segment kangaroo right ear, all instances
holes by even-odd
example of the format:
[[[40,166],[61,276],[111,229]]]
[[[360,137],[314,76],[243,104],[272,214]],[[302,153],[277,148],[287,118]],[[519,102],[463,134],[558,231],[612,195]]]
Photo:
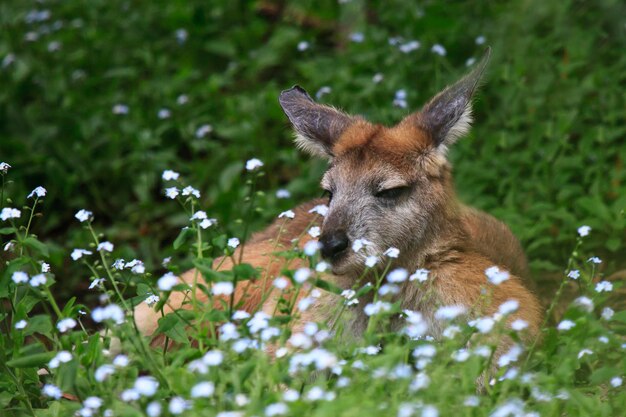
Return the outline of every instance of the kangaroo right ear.
[[[305,90],[297,85],[280,93],[279,100],[280,105],[295,129],[297,146],[312,155],[326,157],[333,157],[332,149],[336,141],[341,135],[356,119],[332,107],[318,104],[309,95]]]

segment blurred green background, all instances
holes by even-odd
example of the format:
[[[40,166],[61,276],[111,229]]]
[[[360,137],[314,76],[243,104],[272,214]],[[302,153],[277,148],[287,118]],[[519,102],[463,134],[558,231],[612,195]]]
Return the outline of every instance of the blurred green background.
[[[466,202],[487,211],[508,223],[524,244],[536,276],[544,277],[563,269],[576,239],[576,228],[584,223],[594,228],[584,248],[604,259],[602,267],[612,271],[625,266],[626,144],[626,12],[624,1],[550,1],[542,0],[459,2],[390,0],[384,1],[195,1],[61,0],[47,1],[6,0],[0,3],[0,160],[11,164],[9,193],[19,207],[34,186],[47,187],[43,218],[36,221],[33,232],[52,246],[53,269],[69,290],[89,284],[74,271],[68,251],[84,245],[84,232],[73,216],[81,207],[95,212],[95,226],[117,246],[119,256],[144,259],[148,270],[157,271],[163,257],[172,254],[172,242],[188,219],[177,204],[165,198],[160,174],[165,168],[181,172],[186,182],[201,190],[203,208],[234,236],[242,236],[243,198],[248,192],[243,173],[244,161],[255,156],[264,161],[267,174],[258,187],[266,192],[258,203],[263,209],[252,221],[251,229],[260,229],[280,212],[321,193],[317,185],[326,162],[308,159],[292,147],[290,129],[276,99],[281,90],[298,83],[322,101],[391,125],[467,71],[468,61],[479,57],[487,44],[494,48],[493,60],[475,107],[475,128],[451,150],[459,193]],[[406,91],[407,108],[393,104],[398,90]],[[289,189],[291,198],[277,199],[277,189]]]

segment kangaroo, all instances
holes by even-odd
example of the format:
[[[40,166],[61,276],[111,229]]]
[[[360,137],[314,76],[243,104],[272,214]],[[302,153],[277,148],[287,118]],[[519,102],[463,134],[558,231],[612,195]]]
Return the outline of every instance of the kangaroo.
[[[261,268],[263,278],[238,284],[234,297],[249,312],[262,311],[273,314],[280,291],[271,286],[286,262],[273,254],[292,246],[294,238],[300,238],[299,247],[314,239],[306,233],[312,225],[318,225],[322,231],[319,240],[321,254],[330,266],[323,279],[343,289],[351,289],[360,278],[371,279],[367,271],[380,271],[391,261],[391,268],[403,268],[408,271],[423,269],[429,270],[427,285],[422,286],[408,281],[403,282],[396,297],[402,308],[421,312],[430,324],[430,333],[436,337],[443,331],[434,316],[438,306],[463,305],[471,318],[495,314],[503,302],[513,299],[519,301],[519,309],[505,320],[509,324],[517,318],[527,321],[526,342],[538,334],[542,313],[538,299],[529,288],[527,261],[520,244],[506,225],[487,214],[463,205],[455,195],[450,164],[446,158],[447,148],[468,132],[472,118],[471,100],[486,66],[490,53],[488,49],[481,62],[466,76],[431,99],[421,110],[409,115],[393,127],[385,127],[315,102],[302,87],[296,86],[280,93],[279,103],[295,130],[297,146],[309,154],[328,159],[329,167],[321,181],[321,186],[328,194],[327,198],[313,200],[294,209],[294,218],[279,218],[265,230],[256,234],[231,257],[217,260],[220,269],[230,269],[238,259]],[[345,300],[335,294],[323,293],[294,325],[296,331],[307,321],[332,321],[337,305]],[[371,294],[351,310],[346,328],[351,337],[359,337],[365,332],[368,320],[362,309],[371,299]],[[136,309],[136,318],[141,331],[148,336],[154,332],[158,315],[144,304]],[[509,278],[497,286],[487,281],[486,270],[493,266],[509,273]],[[173,293],[165,310],[184,307],[185,293]],[[386,259],[366,271],[365,260],[369,255]],[[198,277],[197,271],[193,270],[182,275],[182,280],[190,284]],[[512,341],[503,340],[497,348],[496,357],[502,354]],[[396,248],[400,251],[396,258],[385,258],[387,248]],[[303,260],[291,260],[290,268],[307,267]],[[327,204],[327,211],[323,217],[314,207]],[[490,302],[484,302],[484,288],[490,290]],[[198,291],[198,300],[204,302],[208,299]]]

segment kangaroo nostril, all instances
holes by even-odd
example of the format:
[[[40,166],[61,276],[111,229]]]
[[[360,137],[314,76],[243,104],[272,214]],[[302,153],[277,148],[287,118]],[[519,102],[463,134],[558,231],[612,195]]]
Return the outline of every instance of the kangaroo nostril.
[[[321,245],[322,243],[321,253],[324,258],[332,258],[336,256],[347,248],[349,243],[349,240],[345,232],[335,232],[327,235],[323,235],[320,240]]]

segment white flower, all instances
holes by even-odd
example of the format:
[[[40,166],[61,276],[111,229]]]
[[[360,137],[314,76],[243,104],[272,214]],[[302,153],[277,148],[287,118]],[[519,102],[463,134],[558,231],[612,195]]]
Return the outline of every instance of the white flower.
[[[476,407],[480,405],[480,399],[478,396],[474,395],[469,395],[471,396],[466,397],[464,401],[463,405],[467,407]]]
[[[385,256],[387,256],[391,258],[398,258],[398,257],[400,253],[399,249],[398,249],[394,247],[390,247],[390,248],[386,250],[383,254]]]
[[[50,384],[46,384],[42,387],[42,391],[43,395],[56,399],[60,399],[62,395],[62,391],[57,386]]]
[[[38,198],[41,198],[45,196],[47,192],[48,191],[44,188],[40,186],[39,186],[32,190],[31,192],[27,197],[27,198],[31,198],[35,196]]]
[[[247,405],[249,402],[250,401],[246,395],[242,394],[236,394],[235,397],[235,402],[239,407],[243,407]]]
[[[299,392],[293,389],[289,389],[283,393],[283,400],[289,402],[297,401],[300,397]]]
[[[471,325],[477,329],[480,333],[489,333],[493,328],[495,324],[495,322],[493,318],[489,317],[482,317],[471,321],[470,324]]]
[[[607,281],[601,281],[596,284],[595,289],[596,292],[611,292],[613,289],[613,285],[611,282]]]
[[[298,310],[303,312],[309,309],[309,308],[313,303],[315,300],[311,297],[306,297],[301,299],[298,303]]]
[[[114,245],[110,242],[106,241],[98,244],[97,249],[99,251],[101,251],[112,252],[114,248]]]
[[[309,47],[310,46],[308,42],[304,41],[300,41],[297,46],[297,50],[301,52],[302,52],[308,49]]]
[[[14,208],[4,207],[0,213],[0,219],[4,221],[14,218],[19,218],[21,215],[21,211],[17,209]]]
[[[399,45],[398,49],[402,52],[406,54],[407,54],[415,50],[419,49],[421,45],[419,41],[415,40],[413,40],[400,45]]]
[[[623,381],[624,380],[620,377],[613,377],[610,381],[611,386],[615,388],[619,387],[622,385]]]
[[[115,304],[110,304],[104,307],[99,307],[95,308],[92,312],[92,318],[94,321],[99,323],[103,321],[110,320],[114,321],[117,324],[121,324],[125,321],[125,316],[124,312],[122,308]]]
[[[268,405],[265,409],[265,414],[267,417],[271,417],[280,415],[284,415],[288,413],[288,408],[286,404],[284,403],[275,403]]]
[[[527,328],[529,324],[525,320],[521,319],[517,319],[512,322],[511,323],[511,328],[516,331],[520,331],[525,329]]]
[[[157,115],[159,119],[166,119],[170,117],[171,116],[171,112],[170,110],[166,108],[163,108],[158,111]]]
[[[373,303],[367,304],[363,310],[366,315],[370,316],[378,314],[382,312],[385,312],[390,310],[391,308],[391,304],[380,300]]]
[[[378,293],[382,296],[384,296],[390,294],[397,294],[400,292],[400,288],[396,285],[392,284],[384,284],[379,288]]]
[[[60,351],[50,360],[48,364],[49,368],[54,369],[58,368],[59,367],[61,363],[66,363],[71,361],[73,357],[71,353],[67,351]]]
[[[387,275],[386,279],[391,283],[398,283],[406,281],[408,277],[408,271],[402,268],[397,268],[392,271]]]
[[[435,313],[435,318],[439,320],[452,320],[466,312],[466,308],[461,305],[452,305],[448,306],[444,306],[439,308]]]
[[[75,261],[83,257],[84,256],[93,254],[91,253],[93,252],[83,249],[74,249],[71,254],[71,258]]]
[[[480,45],[484,44],[486,40],[485,36],[481,35],[477,37],[476,37],[475,41],[476,45]]]
[[[42,273],[46,273],[50,271],[50,265],[48,263],[44,262],[42,262],[41,265],[41,271]]]
[[[129,108],[127,105],[121,104],[115,104],[112,109],[112,113],[118,115],[124,115],[129,113]]]
[[[151,294],[144,300],[145,302],[148,306],[152,306],[160,301],[160,297],[156,295],[152,294]]]
[[[414,281],[416,280],[420,282],[424,282],[428,279],[428,275],[430,271],[426,269],[417,269],[414,273],[409,276],[409,281]]]
[[[577,354],[578,359],[580,359],[584,356],[593,354],[593,351],[589,349],[583,349]]]
[[[43,274],[40,274],[33,276],[30,280],[29,284],[33,287],[38,287],[45,284],[47,281],[47,277]]]
[[[341,296],[347,300],[349,300],[355,297],[356,293],[354,290],[350,289],[347,289],[342,291]]]
[[[364,247],[372,245],[372,242],[369,241],[365,239],[355,239],[352,245],[352,250],[356,253],[358,253]]]
[[[254,334],[267,327],[268,327],[268,321],[270,316],[263,312],[261,311],[255,313],[251,320],[248,321],[247,325],[250,330],[250,332]]]
[[[286,199],[291,197],[291,195],[289,191],[285,189],[278,189],[276,192],[276,198],[281,199]]]
[[[361,32],[353,32],[355,33],[351,33],[349,37],[352,42],[359,43],[363,42],[365,37],[364,38],[364,34]]]
[[[120,354],[115,357],[113,361],[113,365],[117,367],[122,368],[126,367],[129,363],[129,359],[126,355]]]
[[[321,250],[322,244],[318,241],[312,240],[307,242],[304,246],[303,250],[306,256],[313,256],[320,248]],[[311,231],[308,232],[311,233]]]
[[[613,317],[614,313],[614,310],[609,307],[605,307],[602,311],[601,316],[603,319],[608,321],[609,320]]]
[[[176,101],[178,105],[185,105],[189,100],[188,96],[186,94],[182,94],[178,96]]]
[[[275,287],[278,289],[283,290],[287,288],[289,284],[289,282],[286,278],[282,277],[277,277],[273,282],[274,287]]]
[[[498,285],[510,278],[509,272],[504,270],[500,270],[497,266],[493,266],[485,269],[485,274],[490,282],[495,285]]]
[[[187,401],[181,397],[177,396],[176,396],[171,399],[169,404],[168,409],[171,414],[178,415],[182,413],[186,410],[191,408],[191,404]]]
[[[146,408],[146,414],[150,417],[160,417],[162,411],[162,407],[160,403],[153,401],[148,404]]]
[[[409,387],[409,391],[413,392],[418,391],[424,389],[428,387],[430,383],[430,379],[427,374],[423,373],[425,372],[419,372],[415,377],[411,383]]]
[[[323,261],[321,261],[316,265],[315,270],[318,272],[325,272],[330,266],[327,262]]]
[[[249,171],[253,171],[263,166],[264,165],[262,161],[256,158],[252,158],[246,162],[246,170]]]
[[[4,251],[9,252],[14,250],[15,246],[14,242],[10,241],[6,243],[3,248]]]
[[[215,390],[215,386],[213,382],[207,381],[203,381],[193,386],[191,390],[191,395],[190,393],[191,398],[207,398],[213,395]]]
[[[219,350],[210,350],[212,351],[208,351],[202,358],[202,361],[205,365],[210,366],[216,366],[220,365],[223,361],[223,353]]]
[[[514,299],[511,299],[506,301],[499,306],[498,313],[502,315],[507,315],[512,313],[518,310],[519,308],[519,301]]]
[[[575,324],[573,321],[569,320],[563,320],[558,324],[557,329],[560,331],[564,331],[569,330],[575,326]]]
[[[370,268],[374,267],[379,261],[379,258],[375,256],[367,256],[365,260],[365,265]]]
[[[568,277],[575,280],[579,278],[580,276],[580,272],[577,270],[572,270],[568,272],[567,277]]]
[[[236,248],[240,245],[240,241],[238,238],[234,237],[228,240],[227,245],[228,246],[234,249],[235,248]]]
[[[188,186],[182,189],[182,195],[185,196],[192,195],[197,198],[200,198],[200,193],[198,190],[191,186]]]
[[[26,320],[21,320],[14,324],[15,329],[19,330],[24,329],[27,325],[28,324]]]
[[[178,180],[178,179],[180,175],[179,173],[172,170],[164,170],[162,174],[162,179],[166,181],[173,181]]]
[[[81,209],[75,214],[75,218],[79,220],[81,223],[89,220],[93,215],[94,214],[90,211],[86,211],[88,210]]]
[[[592,230],[590,226],[584,225],[582,226],[581,226],[577,229],[579,236],[584,237],[588,235],[591,230]]]
[[[469,67],[475,64],[477,58],[471,57],[467,59],[465,63],[466,66]]]
[[[574,300],[573,304],[577,307],[587,312],[592,312],[594,308],[594,306],[593,301],[589,298],[585,296],[581,296]]]
[[[436,44],[432,46],[431,51],[432,52],[441,56],[445,56],[446,55],[446,51],[444,47],[443,46],[439,44]]]
[[[11,165],[5,162],[0,162],[0,173],[4,174],[8,173],[9,168],[11,168]]]
[[[300,268],[295,271],[294,275],[294,279],[297,283],[301,284],[305,282],[311,275],[311,270],[307,268]]]
[[[589,258],[587,262],[591,262],[595,264],[599,264],[603,262],[602,261],[600,258],[594,256],[594,257]]]
[[[308,233],[311,237],[315,238],[319,237],[321,233],[320,228],[321,227],[315,226],[309,229]]]
[[[94,396],[89,396],[91,397],[87,397],[83,402],[83,405],[87,408],[94,410],[96,410],[100,408],[103,404],[103,400],[101,398]]]
[[[402,108],[407,108],[408,106],[406,98],[407,97],[406,92],[404,89],[400,89],[395,92],[393,103],[394,106]]]
[[[498,366],[503,367],[517,361],[523,350],[521,346],[515,343],[509,350],[498,359]]]
[[[104,364],[97,368],[94,374],[94,377],[97,382],[102,382],[106,380],[110,375],[114,374],[115,370],[115,369],[112,365],[108,364]]]
[[[76,320],[72,318],[66,318],[61,320],[57,323],[57,327],[60,332],[63,333],[75,327],[77,324]]]
[[[295,217],[295,213],[291,210],[288,210],[283,212],[278,215],[278,218],[282,218],[284,217],[292,219]]]
[[[308,211],[308,213],[315,213],[323,217],[325,217],[328,213],[329,208],[328,207],[327,205],[321,204],[322,205],[317,205]]]
[[[165,188],[165,194],[168,198],[173,199],[175,199],[179,194],[179,190],[175,187]]]
[[[158,288],[162,291],[171,291],[174,286],[178,284],[178,277],[171,272],[168,272],[162,276],[157,282],[157,284]]]
[[[28,282],[29,280],[28,274],[22,271],[14,271],[12,275],[12,279],[15,284],[19,284]]]
[[[488,346],[482,345],[477,347],[473,350],[473,354],[477,356],[485,358],[489,358],[491,355],[492,351],[490,347]]]
[[[195,133],[196,137],[198,138],[202,138],[208,135],[213,131],[213,127],[209,124],[206,124],[199,126]]]
[[[242,310],[238,310],[233,313],[232,318],[234,320],[244,320],[251,317],[249,312],[244,311]]]
[[[140,394],[134,389],[126,389],[120,393],[120,398],[122,401],[129,402],[138,400],[140,398]]]
[[[209,219],[203,219],[199,224],[199,225],[202,229],[206,229],[216,224],[217,224],[217,220],[213,218]]]
[[[376,84],[378,84],[384,80],[384,75],[381,73],[376,73],[372,78],[372,82]]]
[[[225,296],[231,295],[234,291],[234,286],[232,282],[217,282],[213,284],[212,289],[212,294],[215,295],[227,295]]]
[[[139,376],[136,380],[134,384],[133,389],[137,392],[142,396],[147,396],[145,397],[153,396],[156,392],[159,386],[158,381],[154,377],[150,376]]]
[[[332,90],[331,87],[327,86],[322,86],[316,93],[315,95],[316,99],[320,99],[325,95],[331,93]]]

